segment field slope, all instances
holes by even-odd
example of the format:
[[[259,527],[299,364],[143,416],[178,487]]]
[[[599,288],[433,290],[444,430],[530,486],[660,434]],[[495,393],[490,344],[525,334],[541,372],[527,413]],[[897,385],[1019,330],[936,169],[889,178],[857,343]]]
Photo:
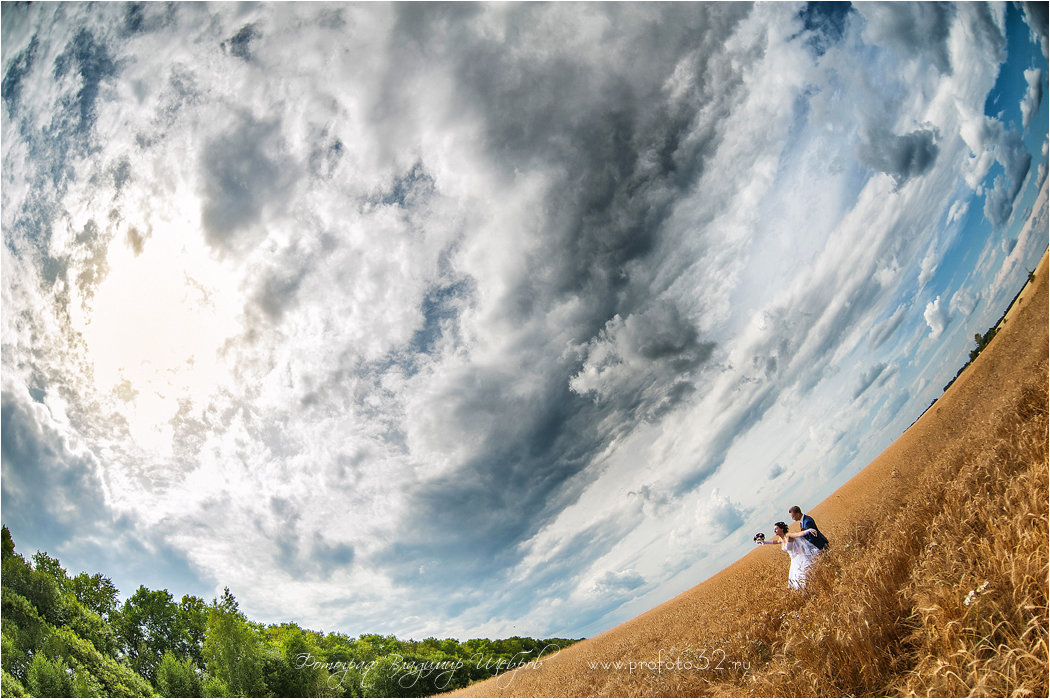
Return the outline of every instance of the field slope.
[[[786,593],[787,557],[773,547],[756,548],[720,573],[647,613],[540,662],[458,691],[460,696],[630,696],[979,695],[1048,696],[1048,488],[1047,443],[1048,324],[1047,258],[1045,254],[1031,283],[1021,292],[996,337],[929,410],[880,456],[811,512],[834,544],[815,573],[807,596]]]

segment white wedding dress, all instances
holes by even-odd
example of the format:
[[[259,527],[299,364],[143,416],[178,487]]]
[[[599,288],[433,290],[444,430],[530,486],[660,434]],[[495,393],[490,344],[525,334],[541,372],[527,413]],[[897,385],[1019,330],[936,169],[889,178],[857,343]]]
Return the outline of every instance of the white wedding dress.
[[[819,554],[819,550],[803,537],[783,541],[782,549],[790,555],[791,561],[788,581],[790,589],[802,589],[805,584],[805,576],[809,567]]]

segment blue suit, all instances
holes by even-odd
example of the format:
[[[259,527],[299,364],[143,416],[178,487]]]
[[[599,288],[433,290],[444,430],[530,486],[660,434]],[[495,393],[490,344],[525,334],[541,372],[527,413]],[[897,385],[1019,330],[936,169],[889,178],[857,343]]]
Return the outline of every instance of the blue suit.
[[[803,513],[800,523],[801,530],[813,529],[817,534],[808,534],[803,537],[818,549],[822,550],[828,547],[828,540],[820,531],[812,517]]]

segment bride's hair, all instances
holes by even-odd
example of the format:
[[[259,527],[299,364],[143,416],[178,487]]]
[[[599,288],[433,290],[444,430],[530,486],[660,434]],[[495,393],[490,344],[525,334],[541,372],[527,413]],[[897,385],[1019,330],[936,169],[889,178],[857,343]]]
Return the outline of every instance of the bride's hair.
[[[789,529],[788,525],[781,521],[779,521],[774,524],[775,529],[776,528],[780,528],[783,532],[787,533]]]

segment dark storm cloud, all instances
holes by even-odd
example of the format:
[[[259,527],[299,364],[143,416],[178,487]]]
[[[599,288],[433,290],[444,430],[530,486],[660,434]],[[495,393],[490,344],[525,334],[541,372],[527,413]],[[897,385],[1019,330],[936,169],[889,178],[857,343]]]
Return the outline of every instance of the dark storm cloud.
[[[250,117],[244,117],[231,130],[208,143],[201,154],[201,165],[205,186],[202,222],[209,245],[225,251],[239,252],[264,233],[250,229],[261,221],[265,208],[284,198],[292,181],[292,164],[280,154],[280,124],[276,121],[258,121]]]
[[[931,130],[921,129],[899,136],[893,134],[876,132],[867,134],[864,140],[857,146],[857,155],[861,162],[873,169],[889,174],[901,185],[911,178],[920,176],[928,171],[936,160],[938,148],[935,142],[935,135]]]
[[[469,385],[460,380],[440,402],[448,406],[448,424],[482,439],[476,456],[450,474],[423,483],[408,495],[410,516],[405,528],[413,533],[409,543],[403,543],[393,561],[404,553],[409,561],[433,555],[465,574],[484,577],[508,568],[515,561],[517,545],[534,534],[571,502],[584,484],[568,482],[587,464],[603,438],[595,431],[596,415],[594,405],[571,394],[557,376],[537,395],[514,399],[506,377],[474,370]]]
[[[719,76],[718,93],[693,95],[693,101],[672,106],[662,93],[662,85],[679,61],[695,54],[695,72],[703,75],[707,58],[749,8],[735,5],[673,5],[644,10],[648,18],[620,17],[625,10],[615,5],[601,6],[614,30],[599,64],[589,63],[565,47],[553,45],[541,28],[548,21],[565,22],[567,27],[585,21],[575,10],[548,5],[514,5],[507,14],[505,35],[498,39],[474,34],[459,15],[475,9],[411,4],[399,7],[399,28],[425,61],[430,54],[449,58],[456,72],[458,95],[465,111],[483,116],[485,143],[492,162],[510,176],[515,170],[545,170],[558,180],[546,207],[549,212],[541,253],[527,278],[521,279],[509,295],[507,312],[525,318],[564,296],[586,297],[591,315],[579,329],[582,341],[592,336],[610,317],[631,307],[616,308],[617,293],[630,283],[626,265],[651,253],[675,195],[691,185],[701,173],[713,142],[704,138],[686,139],[695,124],[697,102],[704,98],[713,123],[732,101],[740,76]],[[624,46],[645,60],[626,60],[619,55]],[[428,31],[440,25],[447,33]]]
[[[716,343],[702,341],[696,328],[685,319],[673,304],[665,301],[655,303],[645,312],[622,319],[618,316],[609,321],[588,347],[583,369],[569,384],[579,394],[593,394],[596,400],[608,409],[614,407],[631,417],[652,420],[674,408],[695,390],[690,376],[710,359]]]
[[[1048,55],[1048,3],[1037,0],[1026,0],[1021,3],[1024,13],[1025,21],[1029,28],[1032,35],[1040,46],[1044,56]]]
[[[399,548],[399,555],[425,557],[428,550],[465,574],[492,575],[515,559],[514,548],[544,527],[580,490],[573,479],[616,434],[645,418],[654,418],[685,400],[694,388],[688,378],[710,358],[713,348],[671,303],[651,303],[653,270],[636,264],[655,251],[674,198],[696,182],[713,150],[716,132],[696,123],[696,110],[703,99],[712,123],[728,111],[742,82],[732,71],[706,66],[708,56],[750,8],[737,5],[688,5],[632,6],[646,17],[623,17],[624,9],[611,4],[600,8],[612,28],[599,67],[546,36],[540,27],[551,21],[582,22],[580,13],[553,5],[509,5],[499,40],[474,32],[466,18],[478,11],[472,6],[411,4],[397,6],[400,63],[390,67],[392,78],[441,58],[454,66],[456,102],[465,113],[480,115],[489,160],[509,178],[516,171],[543,171],[553,184],[544,206],[543,238],[521,277],[511,280],[504,307],[510,325],[537,329],[536,335],[522,333],[514,370],[477,367],[449,379],[446,391],[436,399],[452,432],[481,436],[474,457],[448,475],[422,484],[412,493],[408,530],[422,534]],[[612,351],[631,354],[642,365],[616,373],[614,388],[630,389],[604,404],[571,393],[568,384],[582,367],[570,359],[551,362],[564,348],[548,347],[551,332],[541,325],[552,307],[575,298],[580,312],[557,334],[583,344],[613,326]],[[661,88],[682,60],[692,61],[694,72],[718,71],[717,84],[698,86],[683,104],[671,103]],[[414,170],[397,182],[386,200],[399,205],[427,181]],[[443,316],[441,297],[433,295],[419,347],[427,346]],[[403,98],[392,79],[377,114],[395,113]],[[630,46],[635,60],[620,56],[620,47]]]

